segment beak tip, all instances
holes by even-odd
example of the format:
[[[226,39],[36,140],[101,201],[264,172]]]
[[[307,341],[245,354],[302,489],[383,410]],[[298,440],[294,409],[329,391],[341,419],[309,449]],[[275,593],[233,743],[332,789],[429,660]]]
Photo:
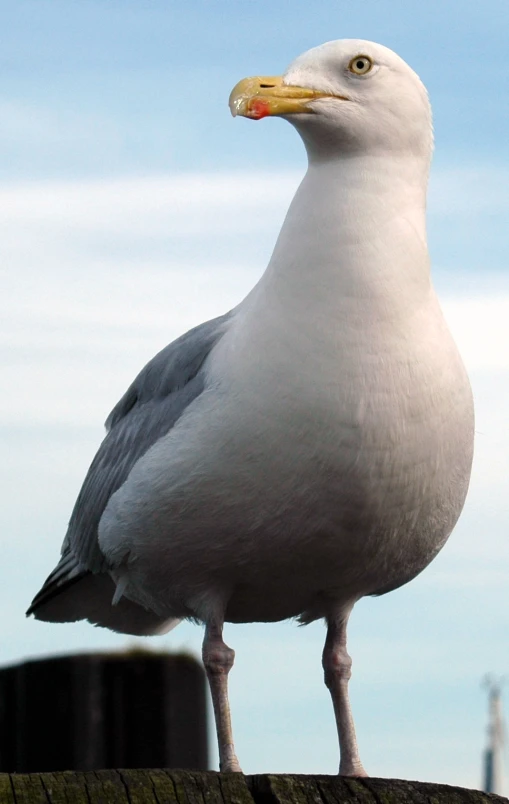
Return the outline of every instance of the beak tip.
[[[237,116],[242,113],[243,99],[242,97],[236,96],[232,93],[229,99],[228,103],[231,115],[235,118]]]

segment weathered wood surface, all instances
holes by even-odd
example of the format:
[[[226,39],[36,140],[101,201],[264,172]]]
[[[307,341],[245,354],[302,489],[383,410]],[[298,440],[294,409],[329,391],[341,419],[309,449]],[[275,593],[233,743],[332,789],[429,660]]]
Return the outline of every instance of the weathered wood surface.
[[[443,785],[374,778],[360,780],[346,779],[334,776],[309,776],[220,774],[212,772],[200,772],[156,769],[152,770],[108,770],[93,772],[64,772],[33,774],[0,774],[0,803],[7,804],[438,804],[469,804],[508,803],[508,799],[477,791]]]

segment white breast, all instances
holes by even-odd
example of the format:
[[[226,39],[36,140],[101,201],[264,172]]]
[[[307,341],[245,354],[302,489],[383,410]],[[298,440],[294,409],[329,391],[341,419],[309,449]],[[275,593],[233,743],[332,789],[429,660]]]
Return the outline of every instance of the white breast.
[[[415,575],[431,560],[447,538],[463,506],[470,473],[473,432],[472,400],[468,380],[430,283],[424,228],[424,198],[384,181],[377,197],[366,166],[360,178],[349,164],[323,177],[320,167],[310,171],[294,200],[266,274],[239,308],[229,331],[215,348],[208,365],[208,389],[189,409],[172,432],[137,463],[124,487],[111,499],[100,527],[101,548],[118,563],[133,558],[127,595],[167,616],[201,615],[217,594],[228,601],[228,620],[278,619],[301,614],[307,619],[322,615],[320,600],[335,596],[347,600],[400,585]]]

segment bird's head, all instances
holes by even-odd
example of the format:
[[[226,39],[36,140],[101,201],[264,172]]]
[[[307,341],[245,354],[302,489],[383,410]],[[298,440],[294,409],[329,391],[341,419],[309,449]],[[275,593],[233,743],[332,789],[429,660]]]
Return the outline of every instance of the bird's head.
[[[244,79],[235,86],[230,97],[231,114],[257,119],[269,116],[281,116],[293,124],[301,134],[311,158],[328,159],[356,153],[411,154],[428,160],[432,149],[431,113],[426,89],[414,71],[395,53],[382,45],[362,40],[337,40],[313,48],[297,58],[281,77],[256,77]]]

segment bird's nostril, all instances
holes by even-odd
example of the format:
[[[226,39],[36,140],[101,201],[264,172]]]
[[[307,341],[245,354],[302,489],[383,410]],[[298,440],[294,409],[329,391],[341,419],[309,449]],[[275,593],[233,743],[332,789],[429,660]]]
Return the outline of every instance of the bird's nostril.
[[[265,83],[261,83],[260,86],[260,88],[271,88],[275,87],[275,84]]]

